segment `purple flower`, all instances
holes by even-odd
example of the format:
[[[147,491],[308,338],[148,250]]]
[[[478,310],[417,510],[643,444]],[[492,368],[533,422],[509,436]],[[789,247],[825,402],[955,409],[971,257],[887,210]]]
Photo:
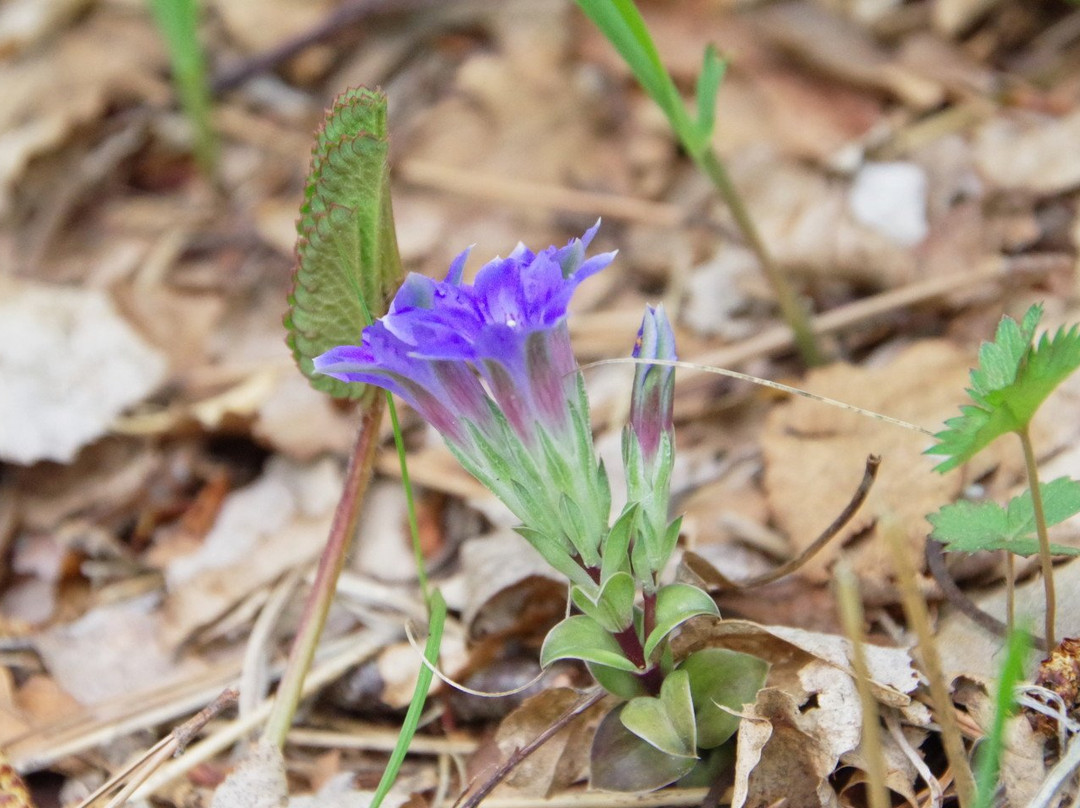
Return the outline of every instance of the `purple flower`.
[[[520,245],[506,258],[497,258],[480,269],[472,285],[461,282],[468,250],[455,258],[444,282],[413,273],[406,278],[384,317],[364,329],[360,344],[335,347],[313,360],[316,370],[344,381],[369,383],[396,393],[438,430],[469,471],[502,498],[530,530],[556,536],[562,548],[588,565],[599,559],[596,547],[606,529],[609,503],[606,479],[596,464],[589,431],[588,411],[566,324],[567,306],[578,284],[613,261],[614,252],[585,258],[585,251],[599,227],[599,221],[579,239],[535,253]]]
[[[463,420],[483,428],[491,421],[488,392],[519,436],[532,443],[537,423],[559,433],[570,426],[568,402],[573,399],[575,365],[565,320],[567,306],[578,283],[611,263],[615,253],[605,253],[585,260],[584,253],[600,223],[560,250],[552,247],[535,254],[520,244],[507,258],[490,261],[479,272],[473,285],[461,283],[468,250],[456,257],[444,282],[413,273],[408,276],[392,302],[388,314],[363,331],[361,345],[336,347],[313,360],[317,370],[344,381],[372,383],[398,394],[452,441],[465,441]]]
[[[630,419],[623,433],[623,457],[627,486],[627,501],[639,505],[640,515],[631,553],[631,564],[635,576],[648,593],[655,590],[657,579],[675,548],[679,529],[679,520],[669,524],[670,479],[674,461],[673,401],[674,395],[674,366],[658,364],[649,364],[648,360],[676,360],[674,333],[662,306],[647,307],[633,353],[633,357],[646,361],[636,364],[631,397]]]
[[[634,432],[640,445],[643,459],[648,466],[653,464],[659,450],[662,436],[673,434],[674,366],[640,363],[636,366],[631,401],[630,427]],[[674,332],[661,304],[656,307],[648,306],[632,352],[635,359],[655,359],[671,361],[676,359]]]

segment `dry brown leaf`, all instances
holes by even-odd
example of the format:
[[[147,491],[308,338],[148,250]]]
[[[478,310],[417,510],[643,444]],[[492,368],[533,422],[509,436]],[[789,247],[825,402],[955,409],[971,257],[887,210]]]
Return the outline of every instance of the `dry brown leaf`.
[[[727,648],[756,656],[769,662],[770,668],[767,684],[782,689],[804,702],[811,694],[802,679],[801,669],[815,660],[831,665],[849,677],[853,676],[850,663],[850,643],[845,637],[782,626],[762,626],[748,621],[699,618],[687,625],[675,640],[674,649],[677,657],[682,658],[696,650],[709,647]],[[868,644],[866,650],[871,687],[877,699],[888,706],[903,708],[912,701],[908,695],[918,685],[918,674],[912,666],[911,658],[905,650]]]
[[[303,34],[326,18],[335,5],[331,0],[319,0],[313,3],[306,0],[272,0],[266,3],[259,0],[215,0],[212,4],[224,23],[230,36],[243,48],[250,52],[264,51],[282,44],[287,40]]]
[[[192,658],[176,659],[164,640],[157,596],[145,596],[114,604],[100,604],[76,621],[51,628],[34,637],[34,644],[56,682],[82,704],[88,705],[181,681],[205,668],[204,664]]]
[[[936,638],[944,672],[947,677],[967,676],[986,683],[994,679],[1000,674],[1002,638],[977,625],[960,612],[950,609],[944,613],[939,623]],[[1057,598],[1056,625],[1058,637],[1080,637],[1080,561],[1073,560],[1055,567],[1055,579]],[[1016,587],[1016,614],[1018,619],[1032,626],[1042,626],[1044,622],[1044,593],[1043,582],[1037,575]],[[993,593],[975,599],[976,604],[984,611],[1002,621],[1005,617],[1006,597],[1004,586],[1000,585]]]
[[[1018,807],[1031,805],[1046,775],[1046,739],[1034,731],[1026,715],[1022,713],[1007,720],[1004,732],[999,776],[1006,795],[1006,805]],[[967,677],[959,677],[954,684],[955,693],[954,700],[962,705],[984,731],[988,731],[993,724],[995,707],[993,694],[997,684],[991,685],[989,681],[981,683]],[[1003,655],[999,654],[997,661],[999,666]]]
[[[141,440],[110,436],[83,449],[72,464],[61,466],[50,463],[42,463],[20,470],[14,475],[17,492],[20,524],[26,529],[34,531],[54,531],[66,520],[93,509],[108,510],[130,508],[144,491],[144,486],[163,462],[162,454],[154,447]]]
[[[781,160],[768,148],[761,148],[739,154],[731,162],[731,172],[774,259],[794,273],[833,280],[845,280],[887,288],[909,282],[919,276],[919,268],[912,253],[869,227],[858,222],[851,213],[847,187],[822,173],[789,160]]]
[[[215,791],[210,804],[212,808],[282,808],[287,803],[288,791],[284,759],[281,750],[270,742],[260,741],[252,746],[239,764]]]
[[[298,466],[282,459],[274,459],[259,480],[227,496],[215,524],[196,553],[171,560],[166,569],[169,592],[166,604],[164,632],[171,647],[182,643],[195,630],[215,620],[252,591],[268,585],[289,570],[299,568],[315,560],[324,546],[342,483],[340,468],[329,458],[308,466]]]
[[[731,808],[780,804],[788,808],[834,808],[838,805],[837,796],[827,780],[836,762],[822,746],[819,738],[803,729],[799,705],[786,691],[776,688],[766,688],[759,692],[757,702],[746,711],[737,736],[737,756]]]
[[[866,598],[890,598],[890,568],[884,543],[875,538],[877,520],[891,519],[903,526],[913,557],[921,559],[928,528],[924,516],[956,498],[962,486],[962,474],[957,471],[943,477],[932,472],[933,461],[922,455],[931,439],[891,424],[797,397],[772,411],[761,439],[766,462],[765,488],[777,523],[790,536],[796,553],[808,546],[848,503],[863,473],[863,460],[871,453],[882,457],[881,469],[865,503],[841,534],[799,572],[821,582],[846,542],[860,534],[860,543],[845,550],[860,578]],[[839,364],[809,373],[802,387],[810,391],[933,429],[955,413],[968,379],[969,356],[945,341],[923,341],[903,350],[882,367],[861,367]]]
[[[882,728],[879,732],[881,751],[885,765],[885,783],[889,790],[901,796],[910,808],[917,808],[920,804],[915,789],[915,784],[918,774],[912,762],[893,736]],[[865,755],[865,748],[861,740],[860,745],[841,757],[842,764],[855,768],[857,772],[844,786],[839,795],[843,803],[852,804],[850,799],[845,800],[845,793],[857,789],[860,797],[865,795],[860,793],[867,782],[868,766]],[[927,732],[921,729],[905,726],[901,728],[911,748],[918,749],[927,736]]]
[[[521,536],[508,530],[466,541],[461,551],[465,600],[462,605],[463,619],[470,637],[483,637],[506,631],[518,623],[523,612],[557,614],[565,609],[566,583]]]
[[[1062,193],[1076,188],[1080,183],[1080,159],[1074,146],[1080,139],[1080,110],[1058,118],[1019,113],[997,116],[979,127],[973,153],[980,172],[996,188],[1004,190],[1020,190],[1043,196]]]
[[[589,750],[597,723],[610,706],[602,702],[573,720],[536,751],[521,762],[503,784],[498,787],[495,794],[544,797],[563,789],[586,776],[588,770]],[[581,699],[581,694],[569,688],[551,688],[531,697],[504,719],[496,733],[495,741],[505,758],[535,739]]]
[[[791,2],[770,5],[756,17],[762,32],[778,46],[816,70],[854,85],[889,92],[917,110],[931,110],[945,99],[943,89],[939,83],[915,74],[893,60],[865,29],[831,12],[821,5],[808,2]]]
[[[157,67],[165,63],[164,50],[159,37],[150,35],[146,18],[110,10],[106,4],[92,13],[86,21],[59,37],[50,47],[29,52],[24,58],[0,63],[0,132],[0,219],[11,211],[13,187],[33,158],[54,150],[65,142],[77,126],[91,122],[104,112],[109,101],[123,92],[164,102],[169,96],[168,84],[156,75]],[[63,88],[62,96],[58,97],[56,88]]]
[[[0,59],[16,56],[66,25],[88,4],[88,0],[11,0],[0,7]]]
[[[26,465],[43,459],[69,463],[83,446],[104,435],[115,417],[153,391],[166,377],[166,361],[119,316],[107,295],[98,290],[6,280],[0,290],[0,377],[5,378],[5,393],[0,399],[0,458]]]
[[[306,378],[291,367],[275,375],[274,384],[258,410],[258,417],[252,429],[253,436],[261,442],[300,462],[312,462],[318,455],[328,452],[343,454],[349,450],[358,428],[358,421],[351,409],[344,409],[328,396],[315,390]]]

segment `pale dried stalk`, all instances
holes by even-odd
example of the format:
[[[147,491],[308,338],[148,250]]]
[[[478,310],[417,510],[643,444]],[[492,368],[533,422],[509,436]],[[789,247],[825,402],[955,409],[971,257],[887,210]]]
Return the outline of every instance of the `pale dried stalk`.
[[[974,778],[967,755],[947,683],[944,677],[931,626],[927,607],[917,583],[917,574],[908,552],[902,530],[897,524],[882,524],[884,535],[890,550],[905,613],[909,626],[918,640],[918,654],[928,681],[937,720],[941,729],[942,742],[955,779],[956,791],[962,808],[968,808],[974,804],[976,794]]]
[[[886,785],[886,765],[880,735],[880,721],[878,707],[870,686],[870,676],[866,657],[865,640],[863,629],[863,611],[856,577],[847,559],[841,557],[834,570],[836,595],[844,630],[852,646],[851,664],[861,705],[862,733],[860,743],[867,769],[870,808],[890,808],[891,804]]]

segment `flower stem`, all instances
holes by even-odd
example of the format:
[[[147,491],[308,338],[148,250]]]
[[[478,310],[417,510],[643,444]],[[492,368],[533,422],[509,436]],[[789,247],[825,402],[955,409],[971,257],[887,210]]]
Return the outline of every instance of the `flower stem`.
[[[1022,429],[1017,430],[1023,449],[1039,544],[1039,554],[1045,594],[1045,638],[1048,650],[1052,651],[1056,646],[1055,636],[1056,614],[1056,599],[1050,545],[1039,481],[1037,464],[1028,426],[1026,424]]]
[[[282,748],[301,697],[303,682],[315,653],[336,589],[338,579],[345,562],[349,544],[356,531],[362,501],[371,478],[378,441],[378,430],[385,404],[383,392],[371,387],[362,400],[363,417],[350,460],[342,496],[338,503],[326,545],[323,551],[310,595],[306,604],[272,710],[262,736],[264,741]]]
[[[710,147],[693,156],[700,168],[707,174],[730,210],[738,227],[757,258],[776,297],[782,316],[792,331],[795,344],[806,366],[821,365],[824,361],[806,310],[780,269],[773,260],[738,192],[731,180],[723,164]]]

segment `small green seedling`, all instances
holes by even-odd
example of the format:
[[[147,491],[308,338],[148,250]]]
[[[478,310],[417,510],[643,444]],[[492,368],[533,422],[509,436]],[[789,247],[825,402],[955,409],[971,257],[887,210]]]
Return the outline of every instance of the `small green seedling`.
[[[1041,486],[1029,429],[1035,413],[1052,391],[1080,366],[1080,327],[1060,328],[1052,335],[1046,333],[1035,343],[1034,334],[1043,312],[1041,305],[1033,305],[1019,323],[1009,317],[1003,317],[993,341],[981,345],[978,367],[971,372],[970,404],[961,407],[961,415],[945,421],[945,429],[935,435],[938,443],[926,452],[947,457],[934,470],[944,473],[966,462],[1000,436],[1014,432],[1020,439],[1025,459],[1029,489],[1004,507],[992,502],[978,503],[962,502],[946,506],[928,517],[934,527],[933,536],[949,549],[968,552],[1003,549],[1010,554],[1029,555],[1039,553],[1044,581],[1046,605],[1045,637],[1049,649],[1055,646],[1055,600],[1052,567],[1053,554],[1078,554],[1075,549],[1050,545],[1046,529],[1080,512],[1080,483],[1065,477]]]
[[[197,0],[150,0],[149,5],[156,25],[168,49],[172,70],[173,80],[183,111],[195,130],[194,153],[201,169],[206,176],[212,177],[216,170],[218,150],[217,137],[211,122],[211,100],[206,75],[206,60],[197,35],[198,9]]]
[[[702,70],[695,87],[696,117],[691,117],[674,82],[661,60],[644,21],[632,0],[578,0],[579,6],[621,55],[647,93],[661,108],[684,149],[713,183],[731,212],[749,247],[754,251],[772,288],[784,319],[792,331],[796,347],[807,366],[821,364],[822,357],[806,311],[779,268],[772,259],[722,161],[711,146],[716,117],[716,96],[727,65],[710,45],[705,51]]]
[[[979,748],[976,764],[977,772],[977,795],[975,808],[989,808],[993,805],[998,788],[998,779],[1002,754],[1005,747],[1006,721],[1015,713],[1016,703],[1014,692],[1017,685],[1023,677],[1023,670],[1030,648],[1030,636],[1027,631],[1014,630],[1010,633],[1006,645],[1006,653],[998,680],[991,725]]]

